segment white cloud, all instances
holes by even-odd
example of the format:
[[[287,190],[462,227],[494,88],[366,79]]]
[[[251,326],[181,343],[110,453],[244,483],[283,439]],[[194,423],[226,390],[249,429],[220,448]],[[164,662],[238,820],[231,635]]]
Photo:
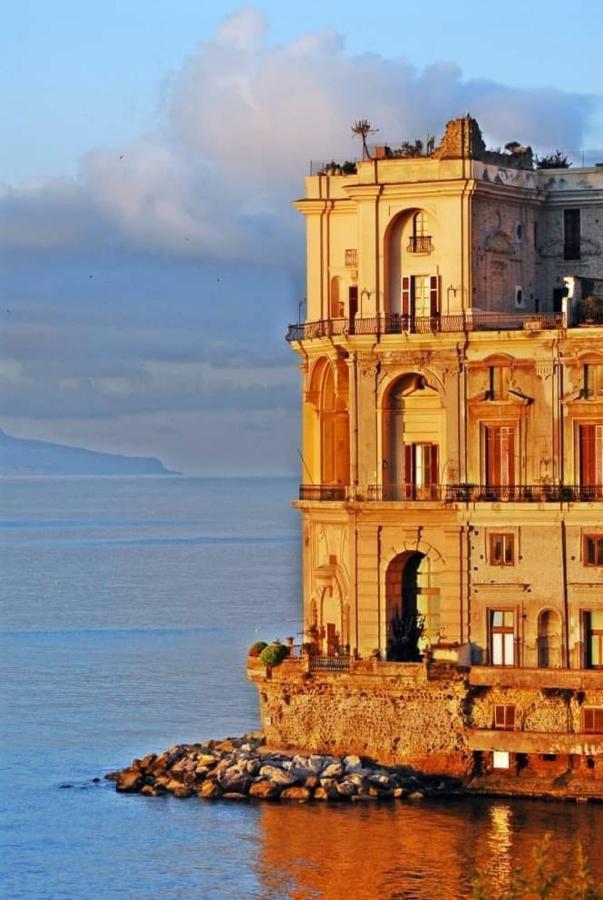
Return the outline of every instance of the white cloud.
[[[266,42],[268,24],[263,13],[247,6],[225,19],[212,40],[203,42],[165,86],[162,127],[122,148],[91,150],[81,162],[78,180],[52,180],[5,190],[0,199],[4,243],[19,247],[50,247],[119,242],[147,250],[188,257],[290,262],[300,255],[302,226],[290,208],[290,199],[301,194],[309,160],[359,154],[349,129],[352,121],[365,116],[379,127],[381,136],[394,141],[441,132],[446,119],[471,111],[494,144],[514,139],[540,146],[579,147],[597,104],[593,98],[546,89],[510,87],[485,80],[466,80],[454,63],[436,63],[420,71],[401,59],[385,59],[377,54],[349,55],[340,36],[332,32],[302,35],[288,44],[273,47]]]

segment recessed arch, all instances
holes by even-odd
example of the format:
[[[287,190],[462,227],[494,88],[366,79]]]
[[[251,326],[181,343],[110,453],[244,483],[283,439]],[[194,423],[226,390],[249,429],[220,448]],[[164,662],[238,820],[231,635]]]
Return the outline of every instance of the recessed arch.
[[[429,258],[431,251],[431,238],[435,217],[432,211],[423,207],[411,207],[397,212],[389,222],[384,235],[385,313],[406,316],[409,321],[435,315],[439,312],[439,280],[434,263]]]
[[[442,451],[444,412],[439,392],[429,384],[425,375],[419,372],[414,371],[401,374],[390,383],[382,401],[382,433],[381,437],[383,486],[386,498],[396,500],[437,499],[437,493],[441,480],[440,472],[441,460],[445,458]]]
[[[386,568],[385,583],[387,642],[387,657],[392,660],[408,662],[420,660],[423,649],[439,640],[440,626],[440,591],[439,584],[440,566],[429,555],[416,548],[403,550],[392,558]]]
[[[329,485],[347,485],[349,481],[349,418],[348,413],[349,379],[347,367],[343,360],[332,361],[322,356],[313,366],[309,380],[309,388],[305,395],[304,414],[304,426],[309,438],[306,443],[310,458],[303,460],[305,474],[314,484]]]
[[[538,668],[556,668],[561,666],[561,617],[557,611],[550,609],[543,609],[538,616]]]

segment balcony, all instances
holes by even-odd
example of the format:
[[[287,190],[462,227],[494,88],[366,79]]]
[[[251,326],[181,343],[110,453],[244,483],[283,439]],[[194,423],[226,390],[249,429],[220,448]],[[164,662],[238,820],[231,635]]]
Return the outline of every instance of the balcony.
[[[305,485],[303,484],[299,486],[299,499],[313,501],[343,501],[347,499],[349,487],[345,485]]]
[[[416,334],[453,333],[495,331],[528,331],[532,332],[566,328],[565,316],[561,313],[526,314],[516,313],[505,314],[481,312],[470,313],[448,316],[437,315],[421,317],[396,314],[384,314],[372,317],[334,318],[290,325],[286,337],[288,342],[326,338],[338,336]]]
[[[423,254],[428,254],[432,252],[432,240],[431,236],[411,236],[406,250],[410,253]]]
[[[362,502],[428,502],[451,503],[552,503],[603,502],[603,485],[563,485],[542,483],[526,485],[433,484],[429,485],[399,484],[368,484],[365,490],[353,485],[312,485],[300,484],[299,489],[299,499],[310,501],[335,501],[356,500]]]

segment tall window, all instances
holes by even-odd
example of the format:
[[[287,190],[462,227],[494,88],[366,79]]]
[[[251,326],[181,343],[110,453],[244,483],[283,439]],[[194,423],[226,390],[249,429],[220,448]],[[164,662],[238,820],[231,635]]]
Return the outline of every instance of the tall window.
[[[599,497],[603,495],[603,424],[584,424],[579,426],[579,472],[580,486],[584,489],[587,496]]]
[[[583,711],[583,728],[585,733],[603,733],[603,707],[585,707]]]
[[[491,565],[508,566],[513,566],[515,561],[514,546],[514,533],[490,533],[489,538],[489,561]]]
[[[404,480],[407,487],[407,492],[411,500],[413,496],[422,497],[435,492],[439,477],[438,445],[426,443],[405,444],[404,450],[405,476]]]
[[[404,276],[402,280],[402,314],[413,319],[435,316],[439,313],[439,303],[438,276],[420,275]]]
[[[515,431],[515,426],[486,426],[485,431],[485,464],[486,485],[491,486],[509,486],[514,484]]]
[[[515,665],[515,613],[511,610],[491,610],[489,614],[490,657],[492,665],[509,666]]]
[[[603,610],[596,610],[583,613],[584,643],[584,664],[586,668],[603,668]]]
[[[583,368],[583,395],[585,399],[603,399],[603,365],[598,365],[586,364]]]
[[[592,534],[584,536],[583,555],[583,563],[587,566],[603,566],[603,534]]]
[[[494,728],[504,730],[515,730],[516,713],[516,709],[515,705],[505,704],[498,704],[494,706]]]
[[[577,260],[581,258],[580,235],[581,230],[580,215],[580,209],[565,209],[564,214],[564,259],[569,260]]]

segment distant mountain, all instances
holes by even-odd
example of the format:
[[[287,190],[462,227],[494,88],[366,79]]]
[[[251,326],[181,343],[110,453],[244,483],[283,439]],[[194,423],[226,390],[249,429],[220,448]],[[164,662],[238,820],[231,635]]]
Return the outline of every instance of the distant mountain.
[[[158,459],[150,457],[134,457],[94,451],[42,441],[17,438],[9,435],[0,429],[0,475],[152,475],[179,474],[166,469]]]

